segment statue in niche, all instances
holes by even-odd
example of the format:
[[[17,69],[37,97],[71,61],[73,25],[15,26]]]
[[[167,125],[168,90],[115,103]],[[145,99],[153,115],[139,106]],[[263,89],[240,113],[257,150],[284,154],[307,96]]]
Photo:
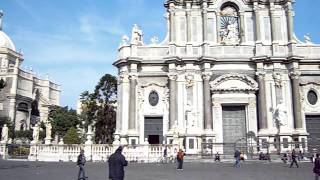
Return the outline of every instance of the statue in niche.
[[[273,76],[276,87],[280,88],[281,86],[282,88],[282,78],[280,73],[274,73]]]
[[[287,110],[285,105],[282,100],[281,100],[277,106],[274,113],[274,117],[276,122],[275,122],[277,126],[280,126],[287,125]]]
[[[188,101],[187,105],[186,106],[186,114],[187,126],[189,127],[193,127],[195,126],[195,122],[194,113],[193,107],[191,103],[191,101]]]
[[[222,41],[224,44],[229,45],[235,45],[239,44],[239,39],[238,24],[235,20],[235,22],[233,22],[230,20],[228,24],[226,29],[223,31],[226,31],[222,34],[224,34]]]
[[[222,44],[229,45],[238,45],[240,41],[239,34],[239,24],[238,22],[239,16],[237,11],[236,8],[235,8],[231,6],[227,6],[222,10],[221,15],[220,35]]]
[[[187,75],[186,76],[186,87],[188,88],[193,87],[194,83],[194,79],[193,75],[189,75],[191,74]]]

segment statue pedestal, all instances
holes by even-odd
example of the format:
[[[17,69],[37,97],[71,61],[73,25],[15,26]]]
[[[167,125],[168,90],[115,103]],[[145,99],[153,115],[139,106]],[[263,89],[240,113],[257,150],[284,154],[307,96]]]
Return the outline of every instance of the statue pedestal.
[[[52,140],[52,138],[45,138],[45,143],[46,145],[50,145]]]

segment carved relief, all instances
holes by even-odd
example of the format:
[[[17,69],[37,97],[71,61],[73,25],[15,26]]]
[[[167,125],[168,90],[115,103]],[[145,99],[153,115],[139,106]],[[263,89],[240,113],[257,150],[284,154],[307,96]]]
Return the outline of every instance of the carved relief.
[[[275,84],[276,87],[281,88],[283,86],[282,81],[282,76],[279,72],[275,72],[273,75],[274,80]]]
[[[190,88],[194,86],[194,75],[190,74],[186,74],[185,78],[186,80],[186,88]]]
[[[213,91],[257,91],[258,89],[258,84],[255,80],[248,76],[235,73],[233,74],[229,74],[223,75],[219,77],[210,83],[211,89]],[[233,83],[231,84],[227,84],[223,86],[220,86],[224,83],[228,82],[229,81],[239,81],[243,83],[239,83],[235,84]]]
[[[299,71],[294,71],[290,72],[290,78],[293,79],[299,79],[301,74],[301,72]]]

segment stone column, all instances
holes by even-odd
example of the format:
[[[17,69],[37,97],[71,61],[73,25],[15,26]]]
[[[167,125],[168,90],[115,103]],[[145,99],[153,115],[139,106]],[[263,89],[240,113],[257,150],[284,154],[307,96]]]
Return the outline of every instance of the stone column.
[[[208,28],[207,24],[208,20],[208,15],[206,7],[205,10],[204,8],[202,13],[203,23],[203,41],[206,42],[208,41],[208,32],[207,28]]]
[[[137,80],[137,76],[135,75],[130,75],[129,79],[130,83],[130,89],[129,106],[129,118],[128,129],[131,130],[135,130],[136,128],[136,92]]]
[[[175,40],[175,15],[174,4],[170,4],[170,11],[169,9],[170,15],[170,42],[176,41]]]
[[[270,16],[271,26],[272,44],[273,43],[277,40],[276,33],[276,29],[275,18],[275,14],[274,16],[275,12],[274,5],[273,3],[270,3],[270,12],[271,18]]]
[[[186,11],[186,15],[187,21],[186,20],[187,24],[187,42],[190,42],[191,41],[192,31],[191,33],[192,29],[192,28],[191,24],[192,26],[191,18],[191,11],[189,10]]]
[[[256,21],[255,25],[256,29],[256,39],[257,37],[256,41],[257,43],[261,43],[261,35],[260,20],[260,16],[258,4],[256,1],[254,4],[255,22]]]
[[[291,80],[292,92],[293,107],[294,117],[294,121],[295,127],[296,129],[300,129],[303,128],[302,118],[302,114],[301,109],[302,109],[301,102],[301,96],[299,88],[299,82],[300,72],[296,71],[292,71],[290,75]]]
[[[265,81],[265,73],[260,72],[258,73],[257,74],[258,78],[259,92],[258,96],[259,120],[259,125],[260,129],[266,129],[268,128],[267,115],[266,98]]]
[[[292,43],[294,41],[293,34],[294,28],[293,19],[294,13],[292,9],[293,9],[292,7],[292,3],[289,1],[287,4],[287,18],[288,34],[288,41]]]
[[[177,119],[177,94],[176,89],[177,83],[176,85],[177,75],[175,74],[169,74],[169,85],[170,90],[169,103],[170,101],[169,108],[169,130],[171,130],[174,126]]]
[[[220,43],[221,42],[220,31],[220,12],[215,12],[216,17],[216,21],[217,25],[216,23],[216,28],[217,34],[216,32],[217,38],[217,43]]]
[[[203,90],[204,114],[204,129],[207,130],[212,130],[213,126],[212,119],[212,108],[211,104],[210,87],[210,83],[209,85],[210,77],[210,73],[203,73]]]
[[[244,12],[240,12],[240,34],[241,38],[240,36],[241,40],[241,43],[245,43],[245,30],[244,21],[245,23],[244,16]]]

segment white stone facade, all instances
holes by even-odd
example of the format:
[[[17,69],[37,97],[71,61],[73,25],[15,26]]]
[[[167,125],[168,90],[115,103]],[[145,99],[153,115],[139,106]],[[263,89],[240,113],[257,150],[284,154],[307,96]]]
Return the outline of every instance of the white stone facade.
[[[310,116],[320,116],[320,111],[318,98],[320,94],[320,71],[319,67],[320,57],[320,46],[310,42],[310,38],[306,38],[306,42],[299,41],[295,36],[293,30],[293,19],[294,13],[291,0],[263,1],[243,0],[169,0],[165,2],[168,31],[167,37],[162,42],[157,44],[154,39],[147,45],[143,40],[143,33],[136,24],[133,29],[131,41],[125,35],[119,50],[119,59],[113,64],[119,69],[117,125],[116,134],[120,135],[120,143],[125,144],[145,144],[146,140],[166,144],[172,143],[176,133],[179,138],[179,144],[189,153],[199,153],[203,142],[223,143],[231,143],[231,139],[226,142],[226,133],[229,127],[236,134],[237,128],[232,126],[232,120],[228,123],[229,114],[234,110],[230,106],[235,108],[237,118],[242,118],[237,126],[245,129],[243,137],[249,132],[253,132],[260,142],[265,141],[271,143],[275,141],[276,137],[280,137],[281,142],[289,142],[297,141],[306,143],[309,136],[306,119]],[[275,121],[275,111],[280,102],[284,103],[285,118],[278,129]],[[153,127],[157,128],[163,141],[154,140],[152,134],[159,136],[155,130],[145,128],[147,121],[154,122]],[[282,150],[291,150],[286,145],[282,145]],[[222,147],[215,151],[224,151]],[[299,148],[306,148],[301,143]],[[268,148],[276,149],[276,145]],[[157,126],[160,121],[162,125]]]
[[[53,82],[48,77],[44,78],[40,78],[33,72],[31,68],[27,70],[21,68],[21,65],[24,59],[21,53],[16,51],[14,44],[11,40],[2,30],[1,22],[2,12],[0,15],[0,79],[5,80],[5,87],[0,92],[0,116],[10,118],[16,130],[28,130],[36,123],[40,121],[45,122],[47,121],[50,107],[60,105],[60,85]]]

